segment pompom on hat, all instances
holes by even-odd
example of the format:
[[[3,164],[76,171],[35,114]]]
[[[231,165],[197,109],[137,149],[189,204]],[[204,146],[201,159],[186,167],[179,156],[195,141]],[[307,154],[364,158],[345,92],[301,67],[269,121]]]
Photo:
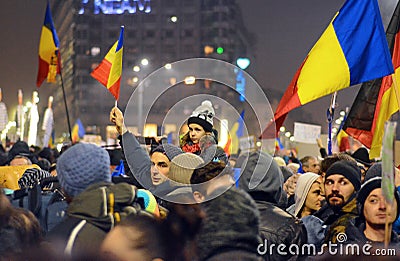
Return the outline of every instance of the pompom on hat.
[[[111,182],[110,165],[110,157],[106,150],[99,147],[93,144],[79,143],[74,145],[61,154],[57,162],[56,168],[57,170],[57,174],[60,184],[63,189],[69,196],[74,197],[86,189],[90,185],[100,182]]]
[[[215,112],[212,105],[211,101],[207,100],[206,100],[201,103],[201,105],[196,108],[191,115],[188,120],[188,125],[192,123],[194,123],[198,124],[203,127],[206,132],[212,132],[213,128],[213,119],[215,115]]]

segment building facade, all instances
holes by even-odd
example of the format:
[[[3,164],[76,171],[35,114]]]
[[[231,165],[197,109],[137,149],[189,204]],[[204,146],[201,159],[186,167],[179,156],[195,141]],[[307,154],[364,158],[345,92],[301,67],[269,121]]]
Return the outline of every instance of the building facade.
[[[203,57],[211,57],[234,64],[238,57],[251,57],[249,39],[249,34],[244,26],[239,6],[235,0],[79,0],[51,1],[52,15],[60,42],[60,48],[62,63],[62,77],[69,114],[71,127],[78,117],[89,132],[106,136],[106,126],[110,124],[108,114],[114,103],[114,98],[105,87],[90,76],[91,71],[100,63],[118,38],[120,25],[125,25],[124,42],[123,69],[118,107],[125,109],[131,95],[143,78],[164,65],[185,59]],[[168,100],[172,103],[199,92],[229,98],[232,103],[240,106],[239,96],[233,91],[220,87],[218,83],[199,82],[193,87],[178,86],[175,92],[170,94],[172,98]],[[62,90],[58,88],[54,94],[54,113],[56,136],[66,135],[68,131]],[[153,110],[162,118],[168,111],[171,105],[164,102],[154,104]],[[147,97],[154,97],[155,93],[148,93],[145,89],[142,103],[153,102]],[[181,109],[188,113],[199,104],[190,104]],[[170,84],[184,85],[170,80]]]

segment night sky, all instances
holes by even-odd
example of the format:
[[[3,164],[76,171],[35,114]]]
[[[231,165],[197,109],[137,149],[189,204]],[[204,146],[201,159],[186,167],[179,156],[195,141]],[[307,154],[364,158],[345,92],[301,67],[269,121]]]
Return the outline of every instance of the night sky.
[[[243,20],[249,31],[256,36],[257,42],[254,50],[255,60],[250,64],[252,75],[264,90],[272,89],[279,90],[284,93],[294,74],[309,51],[318,39],[332,18],[342,5],[345,0],[331,0],[327,1],[315,0],[237,0],[242,7]],[[36,78],[38,62],[37,54],[41,29],[43,22],[46,4],[46,0],[15,0],[11,1],[3,1],[0,10],[0,33],[1,37],[0,46],[0,86],[3,91],[3,100],[7,105],[10,117],[14,116],[13,112],[17,102],[17,90],[21,88],[24,92],[24,102],[30,100],[32,91],[36,89]],[[330,97],[325,97],[293,111],[312,113],[310,122],[324,124],[326,116],[325,110],[329,105]],[[338,101],[339,109],[351,105],[358,90],[357,85],[342,91],[338,95]],[[49,95],[56,86],[44,85],[38,90],[41,99],[39,113],[43,112]],[[382,15],[393,10],[396,0],[380,0]]]

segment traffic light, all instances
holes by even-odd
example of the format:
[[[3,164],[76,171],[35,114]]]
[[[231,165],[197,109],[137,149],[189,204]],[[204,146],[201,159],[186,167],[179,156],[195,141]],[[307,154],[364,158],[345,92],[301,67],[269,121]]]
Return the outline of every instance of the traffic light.
[[[221,55],[222,54],[224,53],[224,48],[222,47],[217,47],[216,52]]]

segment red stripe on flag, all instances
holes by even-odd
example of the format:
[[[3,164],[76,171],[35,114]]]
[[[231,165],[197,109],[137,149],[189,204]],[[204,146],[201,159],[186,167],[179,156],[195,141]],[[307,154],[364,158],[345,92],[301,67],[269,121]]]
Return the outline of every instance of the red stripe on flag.
[[[119,99],[120,87],[120,85],[121,77],[108,89],[109,91],[115,98],[117,100]]]
[[[43,82],[47,77],[49,69],[49,64],[44,60],[39,57],[39,66],[38,70],[37,79],[36,83],[37,87],[40,87]]]
[[[274,115],[275,126],[275,130],[271,129],[273,126],[272,122],[266,127],[261,135],[261,139],[269,139],[278,137],[279,130],[287,116],[288,112],[302,105],[299,98],[297,91],[298,91],[297,82],[302,69],[304,65],[307,60],[307,57],[303,62],[293,78],[292,81],[285,92],[278,106]]]
[[[105,86],[107,86],[109,76],[111,69],[112,64],[107,60],[105,59],[103,59],[99,66],[91,73],[91,76],[97,80],[102,84]]]

